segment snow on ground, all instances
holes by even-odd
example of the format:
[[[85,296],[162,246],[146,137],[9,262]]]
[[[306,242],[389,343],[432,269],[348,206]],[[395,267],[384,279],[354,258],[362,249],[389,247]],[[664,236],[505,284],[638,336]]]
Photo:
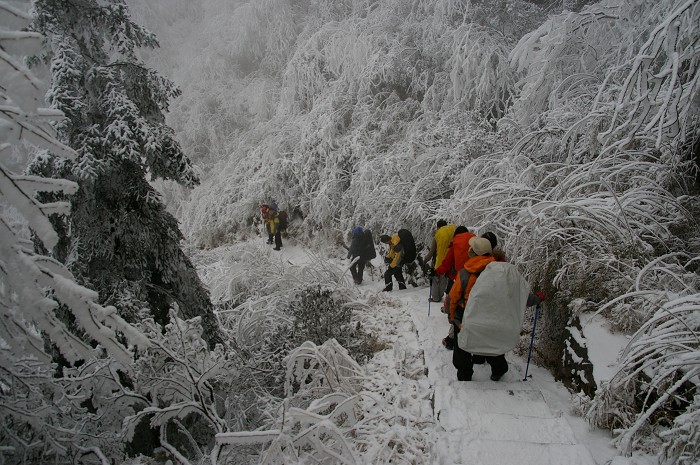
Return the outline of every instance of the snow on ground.
[[[442,347],[441,340],[448,331],[447,319],[436,303],[428,304],[428,286],[421,286],[382,293],[383,284],[381,251],[378,247],[374,270],[366,269],[364,282],[356,288],[358,301],[365,303],[367,310],[360,316],[363,326],[386,342],[386,349],[377,353],[367,365],[367,390],[382,395],[395,409],[394,425],[387,425],[398,441],[415,448],[416,463],[488,465],[519,464],[637,465],[650,462],[642,459],[617,457],[618,453],[610,444],[610,432],[590,429],[583,419],[573,414],[572,399],[567,390],[544,369],[530,363],[528,381],[523,381],[527,360],[511,353],[507,355],[510,371],[498,382],[489,381],[490,368],[487,364],[475,366],[473,382],[459,382],[451,362],[452,352]],[[600,375],[602,379],[611,375],[609,368],[624,341],[618,337],[611,337],[598,320],[586,325],[586,334],[594,361],[609,372]],[[279,259],[294,266],[307,264],[311,260],[306,249],[286,241]],[[336,258],[329,258],[340,267],[347,268],[351,262],[343,257],[345,252],[339,248]],[[348,270],[347,286],[354,286]]]
[[[581,323],[584,335],[588,341],[587,345],[589,357],[594,367],[594,377],[598,386],[603,381],[609,381],[615,374],[615,369],[616,365],[614,362],[616,357],[626,345],[629,341],[628,337],[620,334],[611,334],[607,327],[605,319],[601,315],[587,314],[581,314]]]

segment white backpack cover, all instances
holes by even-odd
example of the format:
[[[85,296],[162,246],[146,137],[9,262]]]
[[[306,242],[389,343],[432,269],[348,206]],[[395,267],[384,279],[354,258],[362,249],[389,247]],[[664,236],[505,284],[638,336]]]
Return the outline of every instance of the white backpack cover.
[[[492,262],[486,266],[477,279],[469,295],[462,322],[462,327],[458,337],[458,347],[473,354],[490,356],[501,355],[511,350],[518,344],[520,330],[523,322],[530,286],[514,265],[503,262]]]

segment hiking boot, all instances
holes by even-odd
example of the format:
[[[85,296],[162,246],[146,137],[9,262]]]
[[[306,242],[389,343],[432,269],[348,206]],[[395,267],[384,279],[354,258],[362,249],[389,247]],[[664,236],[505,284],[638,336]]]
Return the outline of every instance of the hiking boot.
[[[506,367],[506,371],[502,373],[498,374],[494,373],[491,374],[490,379],[493,381],[499,381],[508,370]]]
[[[402,283],[400,283],[399,286],[399,290],[404,290],[406,289],[406,285]]]
[[[273,250],[278,251],[282,250],[278,247],[274,247],[276,248],[273,248]]]
[[[447,349],[449,350],[453,350],[454,348],[454,339],[449,337],[445,337],[442,341],[443,346]]]
[[[457,377],[458,381],[470,381],[472,380],[472,376],[467,374],[466,372],[462,370],[458,370],[457,373]]]

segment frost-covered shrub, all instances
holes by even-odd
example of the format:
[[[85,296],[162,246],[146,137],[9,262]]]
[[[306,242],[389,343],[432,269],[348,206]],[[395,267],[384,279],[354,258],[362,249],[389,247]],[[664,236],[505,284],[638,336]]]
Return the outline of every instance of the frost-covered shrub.
[[[164,448],[170,457],[186,457],[190,460],[200,459],[207,454],[213,435],[228,431],[228,425],[220,414],[227,400],[226,392],[231,379],[236,373],[233,354],[225,353],[223,345],[217,345],[211,352],[202,336],[202,325],[199,317],[187,321],[179,319],[175,311],[171,311],[169,323],[163,328],[151,319],[143,320],[141,328],[151,343],[150,347],[138,355],[135,362],[134,390],[140,394],[139,407],[136,413],[124,419],[123,432],[125,441],[132,441],[139,425],[143,422],[158,431],[158,446]]]
[[[264,431],[233,433],[221,435],[217,439],[227,457],[233,456],[247,444],[272,441],[262,455],[262,464],[343,463],[378,463],[389,462],[402,464],[425,463],[429,460],[430,441],[421,430],[427,419],[404,410],[404,403],[389,405],[386,378],[375,387],[365,372],[336,341],[331,339],[319,347],[309,341],[291,352],[287,361],[286,399],[272,428]]]
[[[683,273],[683,268],[673,255],[654,261],[638,276],[635,288],[608,303],[602,310],[625,300],[642,302],[651,315],[636,332],[620,356],[618,372],[596,395],[587,414],[589,421],[597,425],[615,428],[618,434],[616,441],[622,451],[628,453],[640,447],[655,451],[661,445],[669,463],[682,457],[697,456],[697,445],[686,442],[693,437],[696,422],[698,378],[700,371],[700,322],[697,317],[700,307],[700,297],[697,274]],[[658,434],[670,427],[679,434],[666,433]],[[658,279],[671,281],[659,287]]]
[[[679,465],[690,465],[696,463],[700,460],[700,448],[697,447],[700,442],[700,397],[696,394],[692,403],[685,412],[673,419],[673,425],[667,430],[660,432],[660,436],[665,440],[661,452],[661,464],[666,465],[676,464]]]
[[[354,305],[347,299],[329,289],[324,289],[318,286],[303,289],[297,293],[284,311],[292,318],[289,336],[291,345],[297,346],[306,341],[311,341],[317,345],[321,345],[328,340],[335,339],[358,361],[363,361],[372,355],[371,349],[374,345],[373,339],[363,330],[361,323],[353,318]]]

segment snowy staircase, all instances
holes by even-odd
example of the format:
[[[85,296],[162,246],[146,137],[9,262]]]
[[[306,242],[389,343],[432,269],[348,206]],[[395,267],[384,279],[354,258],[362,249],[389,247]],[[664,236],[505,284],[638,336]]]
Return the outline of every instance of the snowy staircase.
[[[463,382],[442,380],[435,386],[434,399],[436,419],[446,431],[435,446],[436,464],[503,465],[511,464],[526,465],[562,464],[573,465],[596,465],[587,448],[577,444],[572,430],[563,417],[553,416],[540,391],[531,389],[524,382]]]

